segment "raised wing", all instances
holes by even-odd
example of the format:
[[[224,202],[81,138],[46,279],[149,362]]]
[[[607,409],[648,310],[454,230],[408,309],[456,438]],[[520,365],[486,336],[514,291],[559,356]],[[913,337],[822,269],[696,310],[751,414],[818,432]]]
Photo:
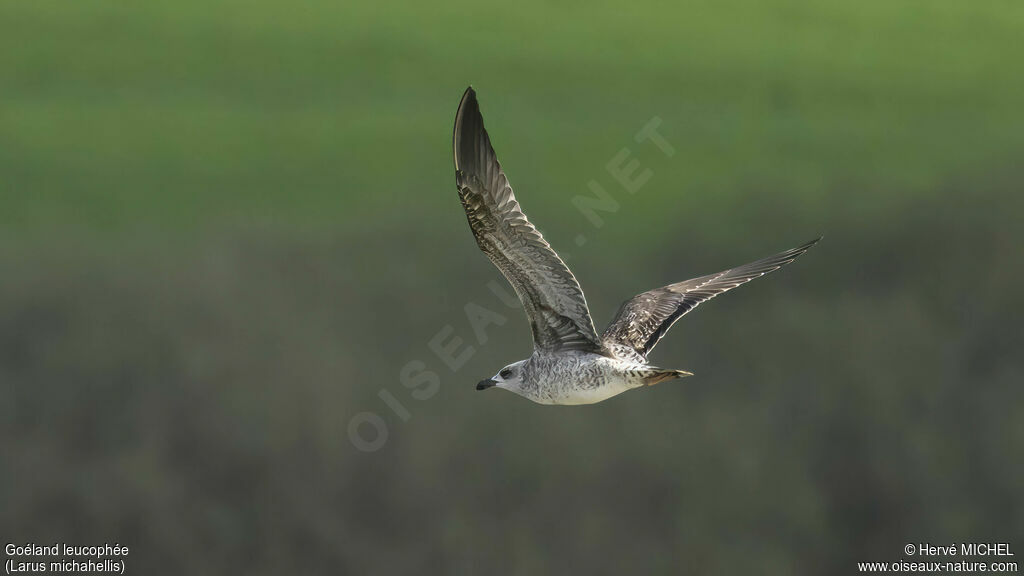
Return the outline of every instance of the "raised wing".
[[[601,338],[607,349],[620,353],[637,354],[644,359],[674,323],[681,317],[701,303],[745,283],[778,269],[794,260],[820,240],[819,238],[799,247],[731,269],[714,274],[688,280],[643,293],[624,303]]]
[[[472,231],[479,246],[512,285],[522,302],[532,329],[536,350],[553,351],[572,349],[595,351],[599,349],[598,339],[583,292],[573,274],[522,212],[490,143],[473,89],[469,87],[464,94],[457,113],[454,132],[454,151],[457,187]]]

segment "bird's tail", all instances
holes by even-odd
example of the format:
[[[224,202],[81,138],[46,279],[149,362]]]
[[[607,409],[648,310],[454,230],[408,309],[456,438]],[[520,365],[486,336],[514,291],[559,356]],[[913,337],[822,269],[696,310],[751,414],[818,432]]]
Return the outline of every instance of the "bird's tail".
[[[642,376],[647,386],[652,386],[659,383],[694,375],[690,372],[682,370],[670,370],[654,368],[649,370],[645,370]]]

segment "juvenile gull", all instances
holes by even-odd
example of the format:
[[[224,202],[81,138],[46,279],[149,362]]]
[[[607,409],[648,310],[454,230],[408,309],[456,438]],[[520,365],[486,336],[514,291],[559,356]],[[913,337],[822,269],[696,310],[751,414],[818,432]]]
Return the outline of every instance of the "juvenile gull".
[[[570,270],[523,213],[491,146],[473,88],[467,88],[458,108],[454,131],[454,155],[458,193],[479,247],[510,282],[523,305],[532,330],[535,352],[527,359],[514,362],[477,385],[477,391],[495,387],[511,391],[538,403],[574,405],[596,403],[631,389],[693,375],[688,371],[658,368],[647,363],[647,356],[676,320],[706,300],[788,264],[814,245],[820,238],[793,249],[731,269],[645,292],[624,303],[603,335],[597,335],[582,289]]]

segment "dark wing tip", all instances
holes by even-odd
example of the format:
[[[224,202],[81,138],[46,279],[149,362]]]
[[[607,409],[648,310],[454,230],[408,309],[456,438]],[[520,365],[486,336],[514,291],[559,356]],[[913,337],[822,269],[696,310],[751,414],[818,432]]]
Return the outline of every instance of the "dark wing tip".
[[[763,273],[767,273],[792,262],[802,255],[819,242],[824,237],[821,236],[797,247],[739,268],[744,268],[748,266],[753,267],[757,265],[766,265],[771,268]]]
[[[807,251],[821,240],[824,236],[819,236],[819,237],[794,248],[785,251],[774,256],[769,257],[765,260],[771,259],[775,259],[792,261]]]
[[[475,110],[478,114],[479,108],[475,91],[470,85],[465,91],[460,101],[458,108],[456,120],[456,127],[457,129],[465,113]]]
[[[479,135],[483,130],[483,122],[478,103],[475,90],[470,85],[464,92],[457,111],[453,136],[454,159],[456,171],[471,173],[477,172],[475,164],[478,157]]]
[[[818,243],[824,236],[819,236],[819,237],[811,240],[803,244],[798,247],[792,250],[804,250],[808,249]]]
[[[792,250],[797,253],[798,257],[822,240],[824,236],[822,235],[817,238],[810,241]]]
[[[823,239],[823,235],[818,237],[794,249],[791,251],[803,253],[815,245],[821,240]]]

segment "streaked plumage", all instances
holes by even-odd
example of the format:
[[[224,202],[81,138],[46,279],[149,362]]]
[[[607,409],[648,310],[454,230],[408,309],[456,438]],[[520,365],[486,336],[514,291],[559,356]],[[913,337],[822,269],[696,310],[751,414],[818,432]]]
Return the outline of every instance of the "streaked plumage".
[[[513,287],[522,302],[533,333],[535,351],[530,358],[508,365],[492,378],[482,381],[476,388],[503,387],[542,404],[584,404],[597,402],[630,389],[690,375],[687,371],[661,369],[647,364],[647,356],[676,320],[703,302],[792,262],[818,241],[731,269],[645,292],[624,303],[604,334],[598,337],[581,286],[565,264],[523,213],[496,156],[485,128],[475,93],[471,87],[464,94],[457,113],[454,134],[454,151],[457,189],[473,233],[481,250],[488,256]]]

